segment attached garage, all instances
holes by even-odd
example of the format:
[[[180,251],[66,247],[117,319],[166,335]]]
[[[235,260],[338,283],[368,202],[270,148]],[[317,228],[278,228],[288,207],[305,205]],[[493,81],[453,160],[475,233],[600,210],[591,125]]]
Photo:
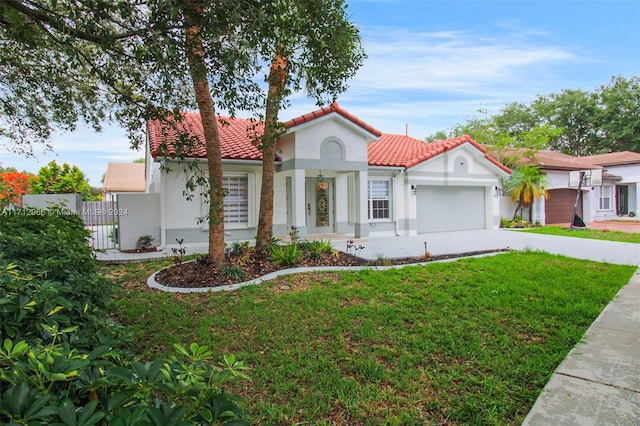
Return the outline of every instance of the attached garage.
[[[549,190],[549,197],[545,202],[545,224],[570,224],[576,199],[576,189],[562,188],[564,189],[557,189]],[[582,218],[582,193],[578,203],[578,209],[577,214]]]
[[[418,233],[443,232],[452,231],[485,229],[486,225],[485,191],[484,187],[444,186],[418,186],[417,195],[417,209]]]

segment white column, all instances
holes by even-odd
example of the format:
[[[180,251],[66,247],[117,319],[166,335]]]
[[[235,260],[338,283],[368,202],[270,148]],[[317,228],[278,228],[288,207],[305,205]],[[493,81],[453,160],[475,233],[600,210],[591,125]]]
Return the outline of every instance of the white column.
[[[356,199],[355,208],[355,238],[367,238],[369,234],[369,225],[367,205],[367,193],[368,171],[357,171],[355,178],[355,195]]]
[[[292,192],[291,196],[292,202],[292,223],[298,230],[300,238],[304,239],[307,235],[306,224],[306,199],[305,195],[306,191],[305,173],[305,169],[294,169],[292,176]]]

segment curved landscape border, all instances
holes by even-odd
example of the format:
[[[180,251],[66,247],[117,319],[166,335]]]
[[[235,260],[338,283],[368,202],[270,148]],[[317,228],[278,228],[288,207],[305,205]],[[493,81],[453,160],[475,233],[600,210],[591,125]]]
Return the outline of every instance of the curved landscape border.
[[[197,287],[193,288],[179,287],[171,287],[163,285],[157,282],[155,278],[158,273],[173,266],[168,266],[153,273],[147,280],[147,285],[151,288],[166,292],[179,293],[199,293],[223,291],[230,291],[252,285],[258,285],[264,282],[272,280],[281,276],[303,273],[316,272],[349,271],[370,270],[375,271],[379,271],[402,268],[409,266],[419,266],[439,262],[448,262],[457,260],[462,258],[479,257],[494,255],[511,251],[510,249],[499,249],[489,251],[477,252],[473,254],[468,254],[435,256],[435,259],[423,262],[381,266],[374,265],[358,266],[332,266],[310,267],[301,267],[278,270],[258,278],[239,283],[224,285],[213,287]]]

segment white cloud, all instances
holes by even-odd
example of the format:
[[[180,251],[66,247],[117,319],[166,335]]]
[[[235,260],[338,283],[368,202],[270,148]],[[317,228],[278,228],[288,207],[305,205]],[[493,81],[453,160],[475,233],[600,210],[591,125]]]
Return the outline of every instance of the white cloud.
[[[564,47],[551,44],[546,33],[512,23],[503,27],[510,30],[505,34],[489,36],[466,30],[453,31],[421,32],[394,27],[368,27],[363,30],[363,40],[368,59],[350,84],[350,89],[339,98],[339,103],[350,112],[384,132],[403,134],[408,123],[410,136],[421,138],[441,130],[449,129],[477,115],[480,107],[496,114],[505,104],[512,102],[529,102],[538,94],[549,93],[549,81],[558,68],[570,64],[577,63],[580,59]],[[297,96],[293,99],[294,107],[282,114],[285,119],[306,113],[316,108],[313,103]]]
[[[474,94],[493,91],[497,87],[506,87],[526,81],[526,74],[577,59],[572,54],[561,47],[538,45],[530,42],[526,43],[514,36],[503,38],[480,36],[474,32],[456,31],[427,33],[423,32],[417,33],[402,29],[378,27],[374,29],[367,29],[363,36],[365,49],[369,57],[351,86],[356,90],[360,88],[374,88],[378,90],[395,90],[402,89],[451,91],[455,93],[468,92]]]

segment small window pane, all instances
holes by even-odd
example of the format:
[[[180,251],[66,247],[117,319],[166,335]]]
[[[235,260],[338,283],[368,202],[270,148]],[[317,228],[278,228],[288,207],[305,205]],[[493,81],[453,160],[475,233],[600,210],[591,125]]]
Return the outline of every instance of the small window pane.
[[[601,186],[600,188],[599,207],[600,210],[610,210],[611,208],[611,202],[612,186]]]
[[[368,183],[368,219],[390,219],[390,180],[370,180]]]

